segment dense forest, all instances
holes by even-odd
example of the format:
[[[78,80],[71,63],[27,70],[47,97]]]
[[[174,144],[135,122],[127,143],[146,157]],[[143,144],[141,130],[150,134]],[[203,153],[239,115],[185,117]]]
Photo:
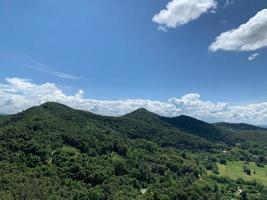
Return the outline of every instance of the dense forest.
[[[43,199],[58,200],[62,199],[85,200],[204,200],[225,200],[234,199],[247,200],[252,199],[267,200],[267,177],[261,181],[229,177],[220,175],[220,170],[229,163],[241,162],[243,166],[244,177],[256,176],[256,169],[265,170],[267,162],[267,129],[257,127],[245,124],[233,124],[223,123],[211,124],[186,116],[171,118],[162,117],[143,109],[139,109],[129,114],[119,117],[108,117],[73,109],[57,103],[46,103],[40,106],[34,107],[15,115],[0,116],[0,199],[6,200],[35,199]],[[252,163],[255,163],[255,169],[251,170]]]

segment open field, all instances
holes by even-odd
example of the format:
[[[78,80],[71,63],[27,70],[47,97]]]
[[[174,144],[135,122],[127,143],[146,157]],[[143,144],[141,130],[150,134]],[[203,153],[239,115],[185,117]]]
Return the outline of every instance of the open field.
[[[265,185],[267,185],[267,166],[263,167],[259,167],[254,163],[249,163],[248,167],[251,171],[251,175],[250,176],[246,174],[243,170],[244,162],[240,161],[235,161],[233,162],[228,162],[227,165],[219,164],[218,163],[220,177],[221,176],[225,176],[235,179],[241,178],[247,181],[254,181],[254,180]]]

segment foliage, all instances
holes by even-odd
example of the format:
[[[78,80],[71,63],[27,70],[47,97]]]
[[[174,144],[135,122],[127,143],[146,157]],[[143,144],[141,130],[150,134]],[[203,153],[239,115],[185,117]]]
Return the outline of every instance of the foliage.
[[[38,107],[34,107],[16,115],[1,118],[0,123],[0,199],[58,199],[121,200],[134,199],[138,200],[225,199],[237,198],[266,199],[267,191],[265,187],[256,183],[250,184],[241,180],[232,180],[215,176],[207,176],[207,169],[219,174],[219,169],[216,163],[221,159],[231,159],[222,155],[221,151],[230,147],[228,139],[218,144],[215,137],[210,141],[207,134],[202,138],[204,130],[200,130],[201,134],[194,134],[190,131],[176,127],[161,117],[142,109],[122,117],[105,117],[82,111],[74,110],[60,104],[52,103],[47,103]],[[236,195],[237,187],[242,187],[244,194]],[[259,152],[250,152],[256,156]]]

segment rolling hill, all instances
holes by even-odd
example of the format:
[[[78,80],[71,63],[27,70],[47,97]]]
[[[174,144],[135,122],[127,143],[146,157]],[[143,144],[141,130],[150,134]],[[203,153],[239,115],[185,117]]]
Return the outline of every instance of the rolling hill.
[[[251,142],[255,142],[258,144],[263,144],[267,145],[267,129],[265,128],[252,125],[243,123],[233,124],[235,123],[216,123],[214,125],[222,130],[224,130],[227,132],[228,132],[235,137],[240,139],[243,140]]]
[[[244,123],[230,123],[223,122],[219,123],[215,123],[214,125],[218,127],[227,129],[237,131],[249,131],[247,130],[254,131],[267,131],[267,129],[263,127],[257,126],[252,125]]]
[[[179,129],[180,130],[205,138],[209,140],[220,142],[224,142],[228,140],[229,139],[222,130],[211,124],[188,116],[181,115],[181,116],[176,117],[172,118],[162,117],[162,120]]]

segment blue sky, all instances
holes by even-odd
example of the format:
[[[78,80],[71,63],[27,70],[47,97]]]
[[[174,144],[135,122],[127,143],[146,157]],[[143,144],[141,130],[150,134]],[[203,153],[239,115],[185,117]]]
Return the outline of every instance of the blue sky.
[[[67,95],[73,95],[81,88],[84,92],[84,98],[107,100],[146,99],[165,101],[172,97],[180,97],[189,93],[201,94],[201,98],[214,102],[229,102],[234,105],[244,105],[267,101],[267,72],[266,63],[267,48],[262,48],[246,51],[234,51],[222,50],[210,51],[209,47],[221,33],[237,28],[259,12],[267,7],[267,1],[238,0],[232,1],[227,7],[225,0],[217,1],[216,9],[203,12],[200,17],[185,24],[169,28],[166,24],[152,22],[153,17],[166,7],[169,0],[134,0],[81,0],[77,1],[71,0],[0,0],[0,22],[1,26],[0,37],[0,83],[5,84],[8,77],[16,77],[30,80],[33,84],[53,83]],[[248,61],[248,57],[255,53],[260,54],[254,60]],[[158,30],[158,26],[165,27],[166,32]]]

